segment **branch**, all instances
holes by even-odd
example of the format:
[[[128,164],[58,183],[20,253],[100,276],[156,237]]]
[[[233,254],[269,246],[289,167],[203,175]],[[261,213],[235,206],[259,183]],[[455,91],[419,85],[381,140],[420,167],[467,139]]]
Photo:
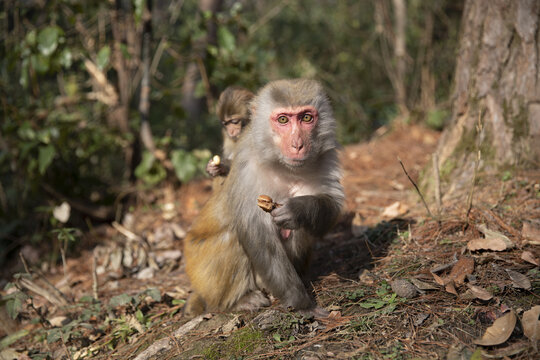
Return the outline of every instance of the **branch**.
[[[409,175],[405,168],[403,163],[399,157],[398,156],[398,160],[404,172],[408,178],[411,183],[412,183],[420,197],[427,211],[429,216],[433,219],[437,221],[438,221],[433,215],[430,210],[425,200],[418,187],[411,177]]]

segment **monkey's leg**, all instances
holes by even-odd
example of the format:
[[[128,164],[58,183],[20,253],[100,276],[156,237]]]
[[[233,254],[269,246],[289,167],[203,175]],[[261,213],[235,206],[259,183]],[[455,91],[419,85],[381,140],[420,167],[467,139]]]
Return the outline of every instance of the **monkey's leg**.
[[[184,315],[189,318],[194,317],[205,312],[206,304],[204,300],[200,295],[195,292],[193,292],[189,297],[186,302],[183,309]]]
[[[255,280],[249,260],[233,233],[225,232],[200,240],[196,239],[197,233],[193,230],[185,241],[186,268],[194,293],[203,300],[206,305],[203,311],[221,311],[233,308],[239,300],[256,289]],[[200,307],[192,306],[191,309],[200,311]],[[261,303],[255,300],[254,304]]]

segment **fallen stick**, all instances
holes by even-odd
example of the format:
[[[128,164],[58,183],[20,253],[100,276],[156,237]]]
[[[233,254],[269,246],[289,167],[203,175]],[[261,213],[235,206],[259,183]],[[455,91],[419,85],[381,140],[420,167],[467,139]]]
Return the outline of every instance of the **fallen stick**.
[[[170,349],[176,344],[175,340],[180,338],[193,329],[200,323],[204,320],[204,315],[200,315],[186,323],[173,332],[171,337],[164,338],[159,340],[155,342],[137,356],[134,360],[147,360],[157,355],[157,354]]]

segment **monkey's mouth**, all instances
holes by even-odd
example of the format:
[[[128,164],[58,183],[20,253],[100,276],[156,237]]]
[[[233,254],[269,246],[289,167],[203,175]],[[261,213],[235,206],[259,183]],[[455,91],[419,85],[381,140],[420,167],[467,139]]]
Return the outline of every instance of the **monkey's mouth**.
[[[304,165],[307,159],[306,157],[290,158],[292,157],[285,157],[283,160],[284,163],[289,166],[295,168],[300,167]]]

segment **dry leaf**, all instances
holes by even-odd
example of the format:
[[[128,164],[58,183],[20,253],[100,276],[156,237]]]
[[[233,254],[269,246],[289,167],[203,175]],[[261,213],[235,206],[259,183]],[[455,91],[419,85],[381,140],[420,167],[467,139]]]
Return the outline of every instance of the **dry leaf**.
[[[445,289],[447,292],[455,295],[458,296],[457,290],[455,288],[454,281],[452,280],[446,284]]]
[[[474,269],[474,259],[469,257],[461,257],[458,261],[454,266],[451,271],[449,275],[449,279],[454,280],[455,284],[459,285],[463,284],[464,280],[465,280],[466,276],[472,274]]]
[[[538,258],[534,256],[531,252],[527,251],[523,251],[522,256],[521,254],[521,259],[526,261],[537,266],[540,266],[540,262]]]
[[[445,285],[445,281],[440,277],[434,273],[431,273],[434,278],[436,283],[443,286]]]
[[[490,292],[485,289],[481,287],[469,284],[467,284],[467,285],[469,289],[466,294],[469,293],[475,298],[481,299],[482,300],[487,301],[493,298],[493,296]]]
[[[540,314],[540,305],[538,305],[523,313],[522,323],[523,329],[525,336],[531,340],[531,341],[535,341],[540,340],[540,322],[539,318]]]
[[[390,205],[385,208],[382,214],[383,217],[394,218],[404,214],[408,211],[408,207],[404,204],[402,204],[402,203],[398,201]]]
[[[436,290],[439,289],[435,286],[429,283],[421,281],[421,280],[415,278],[411,278],[410,280],[418,289],[423,290]]]
[[[510,312],[497,319],[485,332],[481,339],[475,339],[473,342],[476,344],[484,346],[489,346],[498,345],[503,343],[509,338],[513,331],[517,320],[516,315],[512,309]]]
[[[522,232],[522,236],[528,239],[531,244],[539,245],[540,243],[540,223],[538,222],[532,222],[524,221],[523,223]]]
[[[472,240],[467,243],[467,249],[471,251],[485,250],[498,251],[503,251],[507,249],[506,243],[502,240],[495,238],[478,238]]]
[[[505,270],[511,279],[512,281],[512,285],[516,288],[520,288],[525,289],[527,290],[531,288],[531,283],[529,279],[524,275],[516,271],[505,269]]]
[[[484,234],[485,238],[480,238],[469,241],[467,247],[470,251],[483,250],[501,251],[515,247],[512,241],[502,233],[488,229],[484,223],[476,227],[480,231]]]

